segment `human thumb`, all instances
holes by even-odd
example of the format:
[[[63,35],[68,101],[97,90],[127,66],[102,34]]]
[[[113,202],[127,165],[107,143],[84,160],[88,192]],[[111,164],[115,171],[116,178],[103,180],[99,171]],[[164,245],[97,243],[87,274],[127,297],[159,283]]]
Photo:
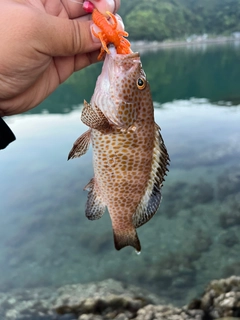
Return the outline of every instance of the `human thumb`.
[[[94,51],[100,48],[100,41],[92,35],[91,28],[92,22],[86,19],[88,17],[84,17],[77,19],[72,20],[67,18],[62,18],[49,15],[45,14],[42,18],[42,26],[39,33],[37,38],[38,40],[36,44],[39,47],[38,50],[43,53],[53,56],[70,56],[81,53],[85,53]]]

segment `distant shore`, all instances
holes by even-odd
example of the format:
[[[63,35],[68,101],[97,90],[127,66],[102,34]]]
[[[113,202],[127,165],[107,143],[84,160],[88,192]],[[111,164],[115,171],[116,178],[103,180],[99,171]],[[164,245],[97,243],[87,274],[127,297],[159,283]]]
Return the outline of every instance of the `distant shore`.
[[[146,40],[138,41],[131,41],[131,46],[134,52],[135,51],[142,51],[140,52],[149,51],[154,51],[163,48],[168,48],[184,46],[197,46],[207,44],[223,44],[229,42],[233,42],[240,43],[240,38],[238,38],[231,36],[227,37],[225,36],[207,37],[203,35],[204,36],[195,36],[189,37],[185,40],[167,40],[162,42],[154,41],[144,41]]]

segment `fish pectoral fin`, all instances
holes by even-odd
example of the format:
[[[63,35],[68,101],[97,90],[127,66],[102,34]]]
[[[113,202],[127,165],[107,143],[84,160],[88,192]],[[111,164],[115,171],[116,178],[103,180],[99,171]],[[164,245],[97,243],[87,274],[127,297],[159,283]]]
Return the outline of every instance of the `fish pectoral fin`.
[[[91,105],[84,100],[84,106],[82,112],[81,118],[82,122],[91,128],[103,132],[103,133],[110,130],[112,128],[111,127],[108,120],[102,112],[96,105],[94,110]]]
[[[89,190],[88,195],[85,212],[86,216],[89,220],[96,220],[101,218],[105,211],[106,206],[105,205],[102,201],[101,197],[97,195],[97,193],[94,187],[94,178],[90,180],[90,181],[86,186],[84,189],[85,190]]]
[[[133,224],[135,228],[137,228],[141,226],[147,222],[153,217],[157,210],[160,204],[161,200],[161,194],[159,186],[155,183],[151,194],[147,201],[147,205],[143,200],[138,206],[137,210],[133,216]]]
[[[141,251],[141,245],[136,231],[135,228],[131,228],[130,230],[117,230],[113,228],[114,241],[116,250],[120,250],[125,247],[127,246],[131,246],[135,248],[138,253],[142,252]]]
[[[91,139],[91,129],[89,129],[89,130],[82,134],[75,142],[68,156],[68,160],[71,159],[79,157],[86,153],[89,147]]]

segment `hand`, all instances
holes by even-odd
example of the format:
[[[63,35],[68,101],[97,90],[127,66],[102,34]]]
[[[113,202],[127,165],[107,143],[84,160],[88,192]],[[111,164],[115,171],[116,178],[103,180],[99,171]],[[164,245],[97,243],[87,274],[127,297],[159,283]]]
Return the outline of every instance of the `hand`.
[[[90,27],[92,23],[90,20],[91,16],[86,14],[83,9],[81,4],[68,0],[1,0],[0,7],[0,39],[1,43],[0,58],[0,116],[16,114],[24,112],[34,107],[40,103],[74,72],[83,68],[97,61],[100,45],[99,40],[92,36]],[[91,0],[100,12],[107,9],[115,13],[120,4],[120,0]]]

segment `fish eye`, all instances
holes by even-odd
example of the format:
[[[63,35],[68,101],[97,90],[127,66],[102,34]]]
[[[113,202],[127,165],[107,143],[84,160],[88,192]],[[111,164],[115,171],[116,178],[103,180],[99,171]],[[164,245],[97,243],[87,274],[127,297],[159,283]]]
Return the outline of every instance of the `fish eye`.
[[[137,79],[137,86],[139,90],[141,90],[145,89],[147,83],[146,80],[140,77],[140,78]]]

